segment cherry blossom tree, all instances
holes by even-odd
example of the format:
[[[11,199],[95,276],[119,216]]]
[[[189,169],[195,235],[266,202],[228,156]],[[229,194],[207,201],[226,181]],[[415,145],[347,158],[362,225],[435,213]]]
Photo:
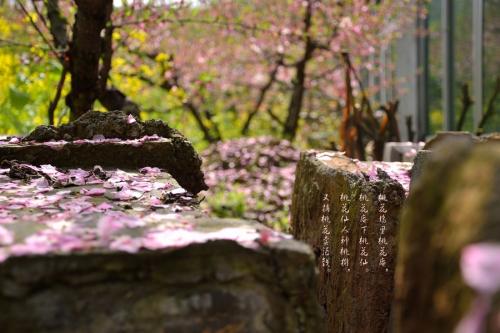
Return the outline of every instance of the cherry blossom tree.
[[[221,140],[219,125],[210,108],[215,108],[213,104],[223,104],[220,112],[228,113],[235,110],[240,117],[241,134],[248,134],[253,120],[264,111],[271,122],[278,124],[284,137],[292,139],[296,136],[300,119],[306,117],[303,112],[305,103],[310,103],[309,110],[324,109],[330,114],[333,105],[340,106],[345,100],[345,85],[342,53],[349,53],[353,64],[361,70],[376,70],[379,64],[367,62],[367,58],[396,38],[399,30],[408,20],[408,11],[413,10],[408,1],[321,1],[317,0],[295,1],[278,1],[256,0],[251,2],[223,1],[205,1],[196,6],[187,6],[176,12],[174,16],[153,17],[140,21],[125,19],[121,26],[134,25],[132,30],[123,29],[120,37],[127,52],[133,56],[129,61],[155,67],[154,63],[159,59],[168,59],[168,66],[161,65],[160,78],[142,77],[147,84],[160,86],[167,90],[182,89],[186,94],[183,106],[191,113],[209,141]],[[141,43],[130,38],[139,28],[147,37],[149,43]],[[354,88],[358,86],[353,77]],[[306,96],[311,96],[310,100],[306,102]]]
[[[183,110],[200,130],[204,141],[213,142],[230,137],[255,133],[261,129],[291,139],[296,138],[300,125],[306,132],[316,130],[319,123],[337,127],[346,101],[345,65],[342,54],[348,53],[353,67],[360,71],[377,70],[379,64],[367,61],[368,57],[393,40],[410,16],[411,1],[327,0],[307,0],[199,1],[192,3],[185,1],[123,1],[114,7],[112,1],[78,0],[74,2],[55,0],[35,1],[28,3],[17,0],[17,5],[28,18],[39,17],[30,23],[52,50],[51,54],[61,62],[63,68],[55,97],[49,107],[49,120],[57,106],[67,73],[71,76],[70,91],[65,97],[74,119],[93,107],[96,102],[108,109],[122,109],[137,114],[141,107],[126,97],[127,93],[141,103],[143,116],[155,112],[167,117],[172,109]],[[143,96],[157,95],[162,92],[169,103],[147,107]],[[352,87],[357,91],[360,83],[352,77]]]

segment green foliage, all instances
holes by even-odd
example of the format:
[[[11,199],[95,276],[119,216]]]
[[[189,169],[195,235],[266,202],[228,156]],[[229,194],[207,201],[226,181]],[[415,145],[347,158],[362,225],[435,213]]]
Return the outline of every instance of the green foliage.
[[[213,213],[217,216],[222,218],[227,217],[243,218],[246,210],[245,203],[245,195],[241,192],[236,189],[236,190],[230,192],[220,191],[216,191],[214,195],[209,196],[207,199],[208,204],[211,208]]]

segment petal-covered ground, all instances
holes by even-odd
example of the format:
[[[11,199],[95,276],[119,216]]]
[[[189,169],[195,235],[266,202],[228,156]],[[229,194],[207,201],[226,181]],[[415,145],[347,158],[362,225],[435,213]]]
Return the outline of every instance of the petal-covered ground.
[[[289,141],[266,137],[257,138],[244,138],[217,143],[202,153],[204,164],[204,170],[206,181],[210,188],[206,200],[203,205],[214,214],[224,217],[241,217],[258,221],[277,229],[289,230],[289,214],[295,177],[296,164],[300,157],[300,150],[294,147]],[[371,180],[376,180],[381,176],[387,176],[399,182],[407,192],[409,188],[411,163],[366,162],[351,160],[356,172],[362,173]],[[318,157],[327,160],[334,156],[344,156],[340,153],[334,152],[323,152]]]
[[[287,230],[289,226],[288,220],[294,181],[296,164],[300,156],[300,150],[294,147],[289,141],[276,139],[271,137],[259,137],[257,138],[244,138],[217,143],[202,153],[204,164],[205,179],[210,188],[206,200],[203,205],[213,213],[222,217],[229,216],[255,220],[277,229]]]
[[[137,171],[105,170],[97,166],[90,170],[76,169],[63,170],[49,165],[36,166],[8,161],[0,170],[0,262],[12,256],[19,256],[76,252],[111,251],[137,252],[141,249],[153,250],[179,247],[194,243],[217,239],[235,240],[245,246],[256,246],[260,243],[282,239],[286,236],[254,224],[240,221],[224,221],[209,219],[197,209],[198,199],[192,196],[179,186],[171,176],[157,168],[147,167]]]

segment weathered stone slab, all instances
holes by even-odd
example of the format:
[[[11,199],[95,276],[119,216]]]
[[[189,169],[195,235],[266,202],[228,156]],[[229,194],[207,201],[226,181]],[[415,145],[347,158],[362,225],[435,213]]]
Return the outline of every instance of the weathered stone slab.
[[[412,188],[403,213],[396,278],[396,291],[395,332],[495,332],[500,331],[500,234],[500,142],[483,143],[463,142],[436,144],[431,154],[427,154],[418,178]]]
[[[0,169],[0,327],[2,333],[111,332],[322,332],[321,310],[314,296],[316,271],[312,252],[306,245],[254,222],[235,220],[211,219],[196,209],[196,199],[181,189],[172,177],[156,168],[145,168],[139,172],[97,168],[61,170],[45,165],[38,167],[11,163],[8,168]]]
[[[39,126],[28,135],[22,138],[15,137],[9,140],[0,140],[0,160],[17,160],[36,165],[49,164],[60,167],[92,167],[96,165],[113,168],[128,168],[135,169],[143,167],[158,167],[166,169],[185,189],[195,194],[208,188],[204,181],[201,165],[202,161],[189,141],[181,133],[159,120],[150,120],[142,122],[120,111],[101,112],[95,111],[89,111],[71,123],[59,126]]]
[[[94,140],[82,139],[70,141],[34,142],[23,142],[11,143],[7,141],[0,142],[0,160],[16,160],[37,165],[49,164],[59,167],[72,168],[90,168],[97,165],[107,168],[135,169],[145,167],[158,167],[166,170],[187,190],[195,194],[208,188],[205,183],[201,169],[201,160],[189,142],[184,137],[163,138],[156,136],[152,136],[134,140],[106,139],[98,139]]]
[[[396,239],[399,223],[399,212],[404,200],[409,183],[409,175],[410,163],[362,162],[349,159],[338,153],[309,151],[302,154],[297,169],[292,203],[291,222],[294,236],[312,246],[316,256],[316,264],[320,272],[318,297],[326,312],[328,332],[386,332],[389,326],[393,293],[393,278],[396,254]]]

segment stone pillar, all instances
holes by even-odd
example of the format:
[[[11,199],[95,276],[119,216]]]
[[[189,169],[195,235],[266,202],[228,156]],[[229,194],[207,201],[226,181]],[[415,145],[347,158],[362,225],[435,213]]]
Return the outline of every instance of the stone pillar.
[[[436,145],[431,154],[427,154],[418,178],[412,185],[412,189],[404,210],[399,238],[399,254],[396,273],[395,332],[461,332],[500,332],[500,300],[498,291],[500,282],[500,142],[475,143],[462,141]],[[471,328],[455,331],[465,317],[471,319],[470,323],[483,325],[484,330]]]
[[[393,278],[396,254],[396,239],[399,223],[399,212],[405,198],[411,163],[361,162],[349,159],[338,153],[309,151],[302,154],[297,169],[292,204],[291,219],[294,237],[311,245],[316,255],[316,264],[320,272],[318,294],[319,301],[326,311],[328,332],[386,332],[389,326],[393,293]]]

